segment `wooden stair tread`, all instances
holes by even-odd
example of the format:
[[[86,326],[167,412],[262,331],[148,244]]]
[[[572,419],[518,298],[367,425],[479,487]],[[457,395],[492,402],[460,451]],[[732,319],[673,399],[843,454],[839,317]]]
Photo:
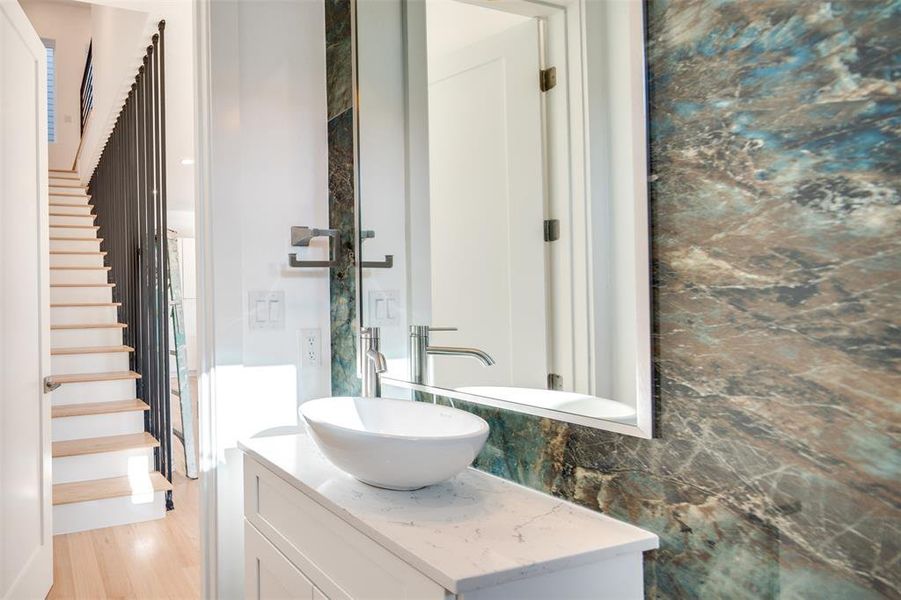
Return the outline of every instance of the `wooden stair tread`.
[[[133,371],[120,371],[118,372],[84,373],[74,374],[62,374],[50,376],[50,382],[60,384],[85,383],[104,381],[135,380],[141,378],[140,374]]]
[[[85,204],[79,203],[70,203],[50,202],[47,206],[54,207],[94,207],[89,203]],[[73,216],[78,216],[77,214]]]
[[[84,251],[62,250],[52,250],[49,252],[52,256],[53,254],[64,255],[87,255],[104,256],[108,253],[105,251]]]
[[[51,407],[51,418],[59,418],[120,413],[125,412],[148,411],[150,408],[148,404],[142,400],[138,399],[130,399],[126,400],[60,405]]]
[[[76,237],[51,236],[49,239],[52,241],[80,241],[101,242],[105,238],[97,237],[92,238]]]
[[[51,266],[49,270],[77,270],[75,271],[84,270],[95,270],[110,271],[112,267],[106,266]]]
[[[60,347],[51,349],[51,355],[66,355],[89,354],[119,353],[124,352],[133,352],[135,348],[125,345],[116,345],[114,346],[98,346],[76,347]]]
[[[48,226],[53,228],[76,229],[82,229],[99,230],[99,226],[93,225],[85,225],[63,224],[52,224]]]
[[[168,491],[172,489],[172,485],[159,471],[147,472],[148,478],[141,477],[136,481],[134,477],[127,476],[105,479],[59,484],[53,485],[53,504],[58,505],[128,496],[143,496],[152,492]]]
[[[73,302],[71,303],[54,303],[50,304],[50,308],[56,308],[73,307],[77,308],[96,307],[118,307],[123,304],[120,302]]]
[[[51,324],[50,329],[55,330],[91,329],[123,329],[127,328],[127,324],[123,323],[79,323],[77,324]]]
[[[53,458],[94,454],[134,449],[159,447],[160,443],[150,434],[146,432],[138,433],[52,442],[52,454]]]
[[[87,218],[96,219],[97,215],[92,213],[82,214],[63,213],[53,212],[49,212],[49,217],[68,217]],[[50,225],[58,227],[61,225]]]
[[[53,284],[49,284],[51,288],[55,287],[64,288],[79,288],[102,287],[108,287],[110,288],[115,287],[115,283],[98,283],[86,284],[58,283]]]

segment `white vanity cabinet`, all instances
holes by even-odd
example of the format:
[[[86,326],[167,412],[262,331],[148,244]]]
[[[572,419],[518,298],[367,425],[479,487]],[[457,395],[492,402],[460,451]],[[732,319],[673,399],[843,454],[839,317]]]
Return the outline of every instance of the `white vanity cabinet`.
[[[248,599],[269,600],[291,598],[317,599],[460,600],[629,599],[643,597],[642,551],[657,547],[656,535],[471,469],[443,484],[412,492],[394,492],[370,487],[355,480],[331,465],[304,434],[251,440],[240,445],[245,452],[244,469],[245,591]]]

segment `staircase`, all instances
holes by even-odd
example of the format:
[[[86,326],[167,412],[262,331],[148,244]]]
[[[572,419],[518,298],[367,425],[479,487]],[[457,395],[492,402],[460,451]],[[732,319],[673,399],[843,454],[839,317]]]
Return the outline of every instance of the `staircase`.
[[[53,523],[55,535],[161,518],[165,516],[165,495],[173,487],[154,467],[154,450],[160,443],[144,429],[144,414],[150,407],[136,396],[136,382],[142,375],[129,369],[132,348],[122,344],[125,325],[118,322],[118,303],[112,302],[114,283],[108,282],[108,273],[89,196],[73,171],[53,171],[49,172],[51,363],[52,381],[62,385],[52,393]]]

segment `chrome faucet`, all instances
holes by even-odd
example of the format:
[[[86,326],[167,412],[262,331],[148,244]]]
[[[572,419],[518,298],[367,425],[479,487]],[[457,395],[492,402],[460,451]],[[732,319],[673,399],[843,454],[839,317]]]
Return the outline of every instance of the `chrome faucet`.
[[[387,360],[380,350],[380,337],[379,328],[373,327],[360,329],[362,360],[362,396],[371,398],[380,397],[381,393],[380,380],[380,374],[387,371]]]
[[[431,379],[428,372],[428,355],[459,356],[466,356],[478,359],[485,367],[494,365],[495,361],[488,353],[476,348],[466,347],[434,346],[429,344],[429,333],[436,331],[457,331],[457,328],[446,328],[415,325],[410,327],[410,375],[412,383],[429,384]]]

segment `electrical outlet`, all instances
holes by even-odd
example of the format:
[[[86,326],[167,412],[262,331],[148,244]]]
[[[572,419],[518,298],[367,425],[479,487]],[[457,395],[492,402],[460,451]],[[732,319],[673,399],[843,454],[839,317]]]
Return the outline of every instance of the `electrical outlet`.
[[[300,340],[301,362],[303,366],[317,367],[321,366],[321,331],[316,327],[311,329],[304,329],[300,331]]]

